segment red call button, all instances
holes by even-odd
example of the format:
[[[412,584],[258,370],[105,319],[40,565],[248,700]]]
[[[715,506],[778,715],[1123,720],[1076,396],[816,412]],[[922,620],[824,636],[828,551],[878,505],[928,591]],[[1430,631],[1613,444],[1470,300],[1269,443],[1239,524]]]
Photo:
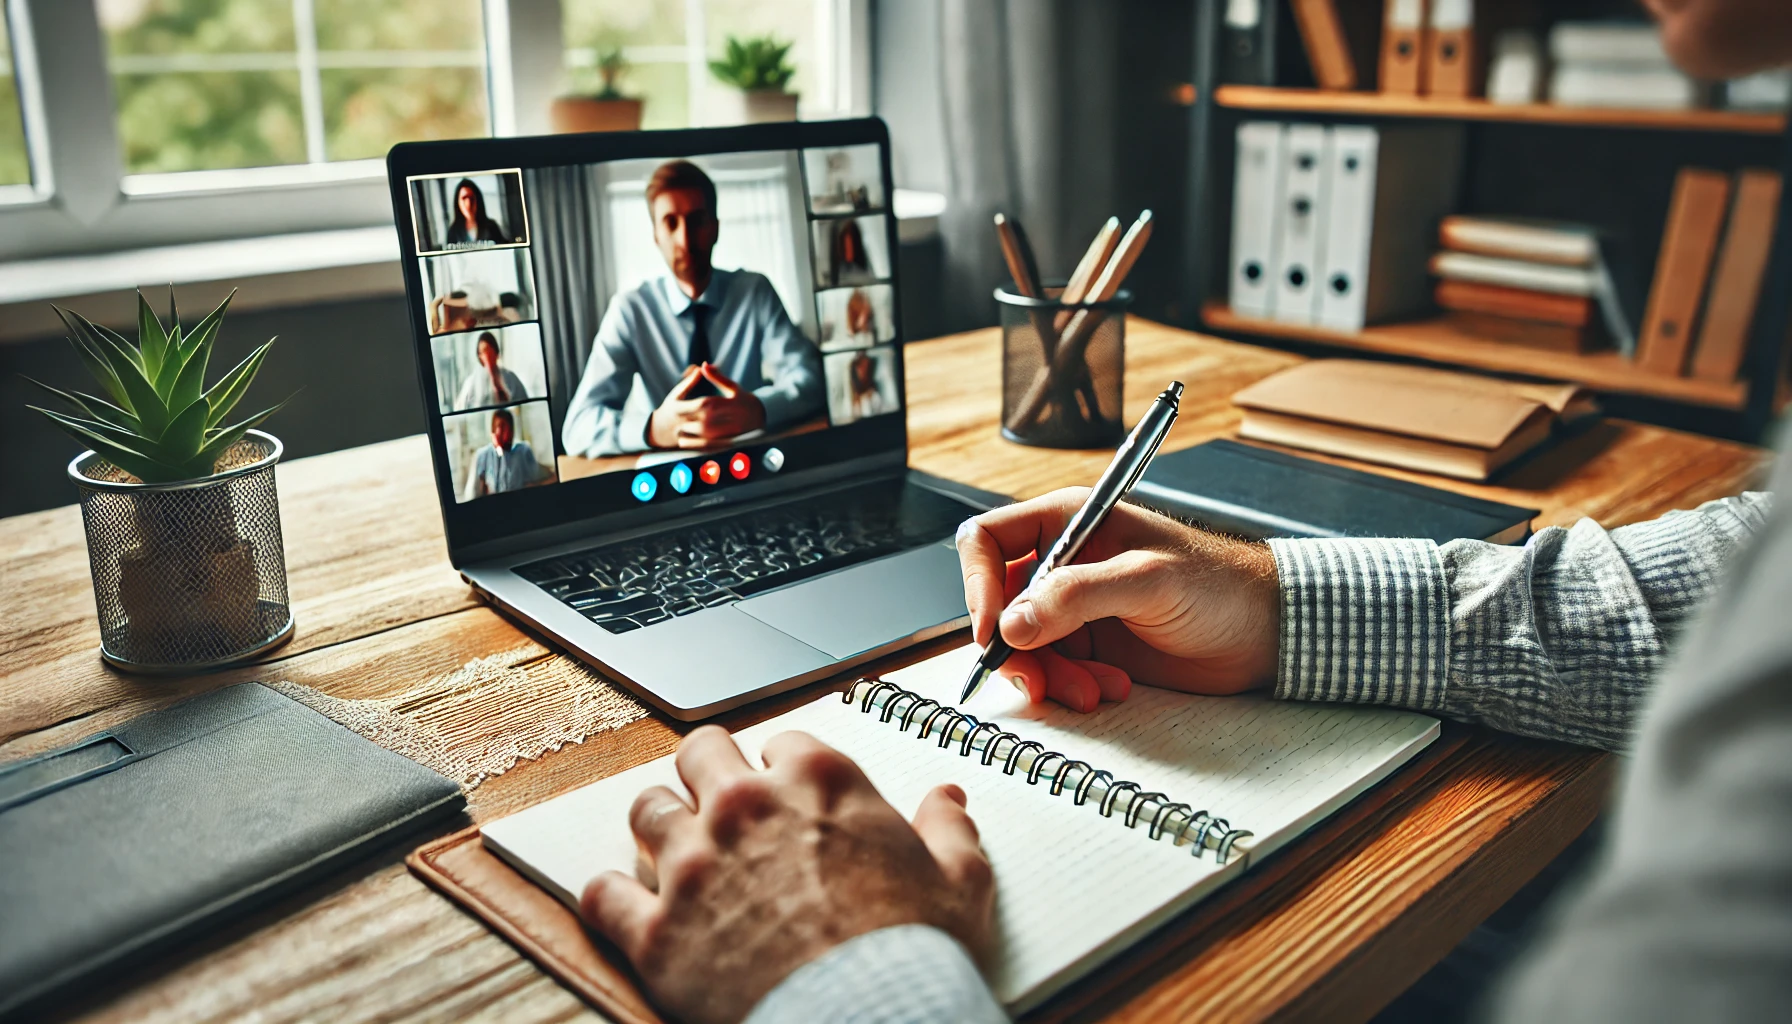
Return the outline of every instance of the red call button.
[[[743,480],[748,477],[751,467],[751,460],[743,453],[736,452],[729,460],[729,470],[734,479]]]
[[[720,465],[714,460],[707,460],[699,467],[698,476],[705,484],[713,485],[719,482],[721,471]]]

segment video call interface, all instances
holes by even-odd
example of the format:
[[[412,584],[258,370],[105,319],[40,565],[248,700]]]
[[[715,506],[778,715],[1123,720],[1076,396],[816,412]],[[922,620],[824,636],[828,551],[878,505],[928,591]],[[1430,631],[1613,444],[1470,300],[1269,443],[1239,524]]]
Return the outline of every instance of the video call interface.
[[[901,369],[891,265],[889,210],[877,144],[833,148],[735,153],[410,177],[409,186],[437,400],[457,502],[599,475],[628,474],[628,493],[638,502],[664,501],[790,469],[789,438],[901,412]]]

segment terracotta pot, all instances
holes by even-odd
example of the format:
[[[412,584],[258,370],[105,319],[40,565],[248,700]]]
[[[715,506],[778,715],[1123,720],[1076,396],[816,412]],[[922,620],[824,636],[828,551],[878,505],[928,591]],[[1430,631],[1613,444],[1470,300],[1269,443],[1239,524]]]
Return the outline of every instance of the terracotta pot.
[[[561,97],[553,100],[550,111],[550,119],[554,131],[558,133],[577,133],[640,130],[643,114],[643,101],[639,99],[598,99],[583,97]]]
[[[748,124],[798,121],[798,94],[771,89],[746,91],[730,90],[721,93],[717,103],[719,117],[714,122],[720,124]]]

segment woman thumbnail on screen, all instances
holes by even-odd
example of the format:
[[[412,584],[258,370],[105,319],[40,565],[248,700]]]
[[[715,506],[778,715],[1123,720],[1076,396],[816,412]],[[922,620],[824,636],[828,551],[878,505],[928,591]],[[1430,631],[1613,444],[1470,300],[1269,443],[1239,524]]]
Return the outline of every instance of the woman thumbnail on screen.
[[[817,293],[819,336],[822,351],[866,348],[894,340],[896,336],[893,289],[888,285],[871,285],[825,290]]]
[[[547,377],[538,323],[525,323],[437,336],[431,342],[439,409],[444,414],[499,406],[548,397]]]
[[[894,346],[883,346],[874,349],[833,353],[824,357],[830,419],[834,427],[901,410],[901,403],[896,371],[897,363]]]
[[[474,249],[529,244],[529,235],[520,170],[506,170],[409,178],[418,255]]]

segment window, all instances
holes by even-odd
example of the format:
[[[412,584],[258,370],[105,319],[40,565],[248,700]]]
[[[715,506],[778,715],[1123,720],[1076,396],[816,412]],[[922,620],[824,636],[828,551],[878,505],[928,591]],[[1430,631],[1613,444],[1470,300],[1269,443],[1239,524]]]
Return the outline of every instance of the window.
[[[399,141],[547,131],[553,96],[594,81],[597,50],[619,44],[633,65],[623,86],[646,100],[647,127],[716,123],[727,116],[711,96],[728,97],[706,68],[727,34],[775,34],[790,40],[803,117],[824,117],[868,110],[868,0],[0,0],[0,261],[391,224],[382,156]]]
[[[10,34],[4,12],[0,10],[0,186],[30,184],[31,178]]]
[[[838,80],[851,55],[839,53],[842,29],[853,5],[836,0],[563,0],[566,83],[569,92],[591,94],[598,90],[597,60],[605,53],[620,48],[628,66],[620,81],[623,93],[643,99],[643,128],[672,128],[721,123],[730,107],[717,100],[728,88],[710,75],[707,61],[721,54],[729,35],[746,38],[770,35],[792,44],[788,59],[796,73],[788,88],[799,95],[801,114],[809,119],[853,114],[850,85]]]
[[[481,0],[97,0],[98,17],[105,35],[123,169],[128,174],[237,168],[378,158],[396,141],[481,135],[488,132]]]

